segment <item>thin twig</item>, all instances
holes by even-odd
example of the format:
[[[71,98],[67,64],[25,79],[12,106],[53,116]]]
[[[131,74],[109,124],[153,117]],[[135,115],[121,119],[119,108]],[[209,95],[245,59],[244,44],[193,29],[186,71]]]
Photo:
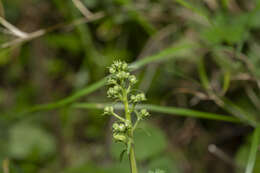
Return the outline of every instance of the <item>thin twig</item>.
[[[49,27],[45,29],[41,29],[37,31],[27,34],[29,35],[25,38],[21,38],[15,39],[11,41],[4,43],[1,46],[0,44],[0,48],[8,48],[8,47],[16,45],[22,43],[30,41],[34,39],[42,36],[46,34],[47,33],[51,32],[64,27],[70,27],[85,23],[100,19],[101,18],[105,15],[104,14],[103,12],[99,12],[92,15],[91,18],[88,19],[84,18],[80,18],[71,22],[72,23],[60,23],[53,26]]]
[[[10,31],[16,36],[20,38],[25,38],[29,35],[28,34],[22,31],[10,23],[2,17],[0,15],[0,22],[4,27]]]
[[[79,10],[87,19],[91,18],[92,14],[93,15],[91,11],[88,10],[80,0],[72,0],[72,1],[74,4]]]
[[[214,155],[228,164],[229,164],[235,168],[237,168],[241,170],[243,169],[238,165],[235,162],[232,158],[219,148],[215,145],[214,144],[210,144],[208,147],[208,151],[212,154]]]

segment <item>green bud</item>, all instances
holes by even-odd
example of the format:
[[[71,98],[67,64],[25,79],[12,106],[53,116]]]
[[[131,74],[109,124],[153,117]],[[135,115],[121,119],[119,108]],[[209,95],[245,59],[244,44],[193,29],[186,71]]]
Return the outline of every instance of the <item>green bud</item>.
[[[128,67],[127,63],[123,62],[122,65],[122,70],[126,71],[127,69],[128,71]]]
[[[143,93],[139,93],[141,94],[133,95],[131,96],[130,99],[131,102],[136,103],[143,101],[147,100],[146,99],[145,95]]]
[[[126,128],[126,127],[123,123],[119,125],[118,130],[121,132],[125,132]]]
[[[118,123],[114,123],[112,127],[113,129],[113,131],[118,131],[119,127],[119,124]]]
[[[125,127],[128,129],[132,128],[131,127],[131,121],[127,120],[125,122]]]
[[[115,133],[114,132],[113,137],[115,140],[115,141],[120,142],[124,142],[125,143],[127,138],[126,137],[124,134],[121,134]]]
[[[120,87],[117,85],[116,84],[113,88],[115,92],[119,92],[120,91]]]
[[[117,81],[114,79],[110,77],[110,78],[107,79],[107,85],[117,84]]]
[[[133,84],[137,83],[137,80],[135,76],[134,75],[130,75],[132,76],[129,76],[129,81],[132,85]]]
[[[106,106],[104,109],[104,114],[112,114],[114,110],[112,106]]]
[[[117,70],[113,67],[110,67],[109,69],[109,73],[114,74],[116,71]]]
[[[142,118],[144,118],[149,116],[150,115],[148,111],[146,109],[142,109],[140,112],[141,119]]]

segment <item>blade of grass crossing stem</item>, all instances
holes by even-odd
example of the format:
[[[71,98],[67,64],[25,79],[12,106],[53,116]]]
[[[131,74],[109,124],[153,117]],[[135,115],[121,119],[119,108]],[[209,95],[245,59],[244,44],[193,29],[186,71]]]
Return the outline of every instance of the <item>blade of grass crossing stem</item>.
[[[140,60],[131,64],[130,63],[130,68],[134,70],[135,70],[142,67],[147,64],[156,62],[166,60],[172,59],[173,57],[171,56],[177,55],[179,53],[184,51],[185,50],[193,48],[194,45],[190,43],[182,43],[184,44],[179,44],[163,50],[161,51],[157,54],[149,56],[150,57],[143,58]]]
[[[139,105],[135,108],[140,109],[144,108],[154,112],[168,114],[173,115],[189,117],[206,119],[223,121],[237,123],[241,122],[239,119],[231,116],[225,115],[221,115],[213,113],[205,112],[194,110],[189,109],[172,107],[166,106],[155,105],[149,104],[142,104],[144,105]],[[76,103],[72,105],[73,108],[90,109],[102,109],[106,106],[111,105],[113,105],[113,103]],[[116,104],[114,105],[115,109],[117,109],[121,110],[125,107],[121,104]]]
[[[99,81],[83,89],[78,91],[72,95],[59,101],[53,103],[37,105],[33,107],[32,107],[28,110],[25,112],[28,113],[43,110],[49,110],[57,108],[62,107],[75,101],[80,98],[93,92],[105,85],[106,79],[107,78],[104,78]]]
[[[102,79],[93,84],[90,85],[76,92],[70,96],[58,101],[52,103],[44,104],[37,105],[30,108],[26,111],[23,113],[27,113],[34,112],[44,110],[50,110],[64,106],[68,104],[72,103],[78,99],[91,93],[95,91],[104,86],[106,81],[106,77]],[[169,60],[179,53],[180,52],[184,51],[193,47],[193,45],[191,44],[180,44],[163,50],[157,54],[144,58],[139,61],[129,64],[133,71],[134,70],[138,69],[150,63],[152,63],[164,60]]]
[[[258,125],[255,129],[254,131],[251,147],[249,155],[249,158],[247,164],[245,173],[253,173],[255,163],[258,150],[259,143],[260,139],[259,140],[260,136],[260,125]]]

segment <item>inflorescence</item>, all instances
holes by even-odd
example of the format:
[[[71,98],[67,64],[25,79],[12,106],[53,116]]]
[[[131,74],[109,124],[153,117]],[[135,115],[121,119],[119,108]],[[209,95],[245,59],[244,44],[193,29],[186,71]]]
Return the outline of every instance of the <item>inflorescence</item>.
[[[107,83],[110,87],[107,92],[108,98],[112,98],[117,102],[123,102],[125,109],[125,116],[121,116],[116,113],[113,106],[106,106],[104,109],[104,114],[113,116],[118,120],[114,122],[112,127],[113,133],[113,137],[116,142],[122,142],[126,144],[131,143],[132,139],[133,132],[136,128],[140,120],[150,116],[149,112],[145,109],[137,110],[136,105],[141,102],[146,100],[145,94],[141,92],[135,93],[133,88],[137,81],[136,77],[130,74],[129,68],[126,62],[119,61],[115,61],[109,68],[110,75],[107,80]],[[132,116],[136,116],[133,123]]]

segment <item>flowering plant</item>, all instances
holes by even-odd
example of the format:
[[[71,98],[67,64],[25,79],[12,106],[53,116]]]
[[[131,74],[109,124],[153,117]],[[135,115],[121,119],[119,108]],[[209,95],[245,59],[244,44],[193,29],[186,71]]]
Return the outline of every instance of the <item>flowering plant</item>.
[[[116,142],[120,142],[126,144],[127,154],[129,155],[129,159],[131,168],[131,173],[138,173],[138,171],[135,157],[134,146],[134,140],[133,138],[134,132],[138,125],[140,121],[149,116],[149,112],[145,109],[140,110],[136,109],[136,105],[141,102],[146,100],[145,94],[141,92],[136,93],[134,89],[134,85],[138,82],[135,76],[130,74],[129,68],[127,63],[120,61],[115,61],[109,68],[110,75],[107,80],[107,83],[110,87],[107,92],[108,98],[111,98],[118,102],[122,102],[124,106],[124,115],[122,116],[118,115],[114,110],[114,106],[106,106],[104,109],[104,114],[113,116],[118,120],[114,122],[112,127],[113,133],[113,137]]]

